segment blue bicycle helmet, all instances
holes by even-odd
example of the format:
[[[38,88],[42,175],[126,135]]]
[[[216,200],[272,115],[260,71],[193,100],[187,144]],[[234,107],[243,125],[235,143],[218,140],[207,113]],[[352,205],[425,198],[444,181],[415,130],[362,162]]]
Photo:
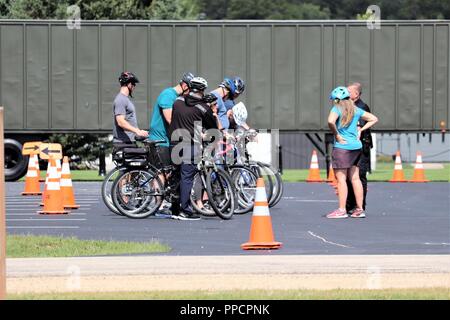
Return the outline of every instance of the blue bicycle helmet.
[[[240,78],[239,77],[235,77],[233,80],[235,85],[236,90],[235,91],[236,95],[239,95],[243,93],[245,89],[245,85],[244,81]]]
[[[338,86],[340,87],[336,87],[331,93],[329,98],[331,99],[329,100],[343,100],[348,99],[350,98],[350,94],[347,88],[343,86]]]
[[[236,88],[235,84],[233,80],[228,78],[224,78],[224,79],[219,86],[220,87],[226,88],[229,92],[229,94],[231,97],[235,95],[236,93]]]

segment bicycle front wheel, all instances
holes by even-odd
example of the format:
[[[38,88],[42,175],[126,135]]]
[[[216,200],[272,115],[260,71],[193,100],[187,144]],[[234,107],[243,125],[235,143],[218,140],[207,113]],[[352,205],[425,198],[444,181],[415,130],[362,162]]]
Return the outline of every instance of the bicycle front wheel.
[[[235,193],[231,177],[227,172],[220,168],[212,169],[213,168],[203,171],[206,172],[206,189],[208,197],[209,202],[212,208],[217,215],[221,218],[225,220],[231,219],[234,213],[235,209]]]

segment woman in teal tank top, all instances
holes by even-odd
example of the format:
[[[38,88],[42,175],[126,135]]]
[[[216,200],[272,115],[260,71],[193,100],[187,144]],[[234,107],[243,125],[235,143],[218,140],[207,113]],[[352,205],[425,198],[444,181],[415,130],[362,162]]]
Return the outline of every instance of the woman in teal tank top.
[[[346,210],[346,203],[348,191],[346,180],[350,180],[354,190],[357,206],[351,217],[356,218],[364,218],[365,214],[362,208],[363,198],[363,190],[359,175],[359,169],[357,165],[360,158],[362,145],[360,138],[361,132],[366,130],[374,125],[379,120],[374,115],[355,106],[346,87],[337,87],[330,93],[330,99],[333,103],[333,107],[330,112],[328,119],[328,125],[335,137],[335,141],[332,154],[332,165],[338,182],[339,208],[327,215],[327,218],[339,219],[348,217]],[[360,118],[368,122],[362,128],[358,128],[358,122]]]

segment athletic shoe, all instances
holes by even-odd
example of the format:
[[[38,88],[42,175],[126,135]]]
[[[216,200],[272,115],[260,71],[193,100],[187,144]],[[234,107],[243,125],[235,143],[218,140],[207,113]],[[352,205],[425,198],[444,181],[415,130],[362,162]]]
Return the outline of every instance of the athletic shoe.
[[[168,209],[170,209],[172,205],[173,204],[165,200],[163,200],[161,207],[163,210]]]
[[[348,218],[348,216],[346,212],[344,211],[339,210],[341,209],[336,209],[336,210],[328,214],[326,217],[330,219],[337,219]]]
[[[355,209],[351,215],[352,218],[366,218],[365,213],[363,209],[358,208],[356,209]]]
[[[173,215],[173,219],[179,220],[190,221],[199,220],[201,219],[200,216],[194,213],[189,213],[191,214],[184,212],[180,212],[180,214],[178,215]]]
[[[161,210],[157,211],[154,215],[155,217],[164,219],[168,219],[172,218],[172,214],[171,214],[170,210]]]

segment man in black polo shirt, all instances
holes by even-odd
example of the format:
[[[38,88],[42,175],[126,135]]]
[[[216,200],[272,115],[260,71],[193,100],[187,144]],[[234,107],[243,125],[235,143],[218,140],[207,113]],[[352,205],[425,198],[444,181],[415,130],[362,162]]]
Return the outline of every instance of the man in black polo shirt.
[[[199,147],[202,142],[202,131],[210,129],[217,129],[218,125],[217,120],[208,104],[204,100],[204,91],[207,87],[207,81],[200,77],[194,77],[191,81],[190,92],[187,96],[178,98],[173,105],[172,118],[169,128],[169,136],[171,140],[171,158],[175,165],[180,165],[180,213],[172,212],[173,219],[182,220],[197,220],[201,218],[194,213],[190,205],[190,195],[193,184],[194,177],[197,171],[196,163],[195,159],[199,156]],[[176,159],[180,156],[180,160]]]
[[[362,183],[364,196],[363,201],[363,209],[365,210],[366,206],[367,184],[367,172],[371,172],[370,149],[373,147],[370,129],[360,132],[360,139],[362,143],[362,151],[359,163],[358,163],[360,179]],[[350,94],[350,98],[355,104],[359,108],[367,112],[371,112],[369,106],[360,98],[362,91],[360,83],[355,82],[349,85],[348,88]],[[356,207],[356,201],[353,190],[351,181],[347,181],[348,190],[348,194],[346,206],[347,211],[350,215]],[[358,130],[365,125],[366,122],[360,118],[358,125]]]

